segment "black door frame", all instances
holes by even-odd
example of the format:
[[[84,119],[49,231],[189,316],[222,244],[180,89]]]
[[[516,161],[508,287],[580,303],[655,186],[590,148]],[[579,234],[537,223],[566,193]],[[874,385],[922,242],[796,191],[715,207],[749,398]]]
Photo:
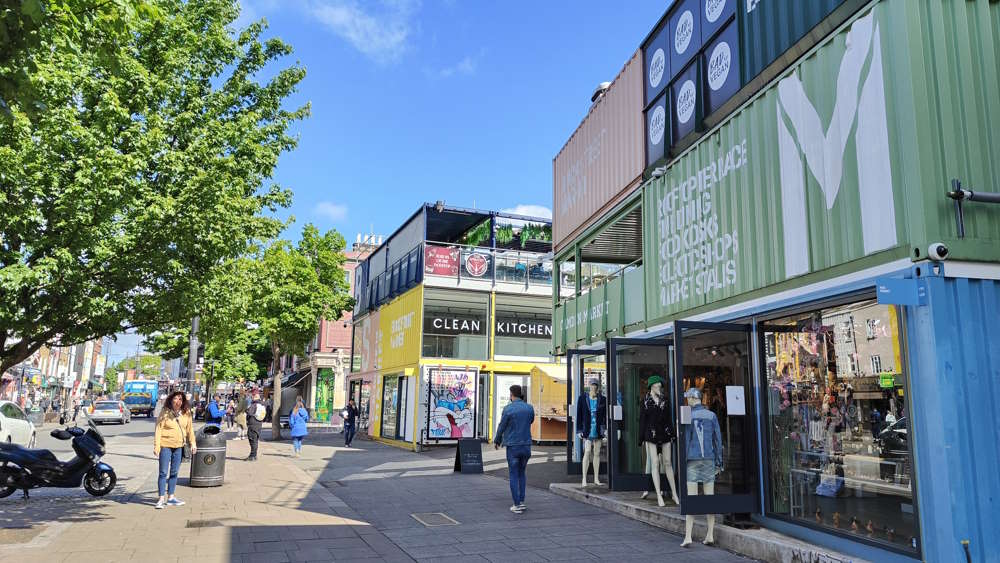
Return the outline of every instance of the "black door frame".
[[[566,352],[567,364],[567,447],[566,451],[567,457],[567,475],[582,475],[582,462],[573,461],[573,452],[575,441],[576,412],[572,408],[574,403],[576,391],[573,386],[573,369],[576,361],[581,358],[605,355],[605,370],[608,374],[608,361],[607,350],[595,350],[571,349]],[[608,467],[607,462],[600,462],[599,472],[607,475]],[[611,414],[611,402],[609,397],[608,405],[609,429]],[[610,451],[607,457],[610,461]],[[583,367],[581,363],[581,371]]]
[[[629,491],[651,490],[651,476],[647,473],[619,473],[617,461],[622,450],[621,437],[623,426],[623,421],[615,421],[613,414],[614,407],[609,397],[609,454],[608,458],[609,470],[608,476],[610,490]],[[669,362],[673,359],[669,353],[669,347],[674,344],[674,339],[672,334],[651,338],[608,338],[608,382],[609,392],[617,389],[618,377],[618,369],[617,350],[618,346],[637,346],[663,347]],[[676,369],[667,364],[665,374],[668,378],[676,374]],[[672,460],[677,460],[675,439],[671,446],[675,450],[671,456]]]
[[[680,409],[683,403],[683,331],[688,330],[698,330],[722,332],[741,332],[745,334],[747,350],[746,374],[744,385],[746,408],[743,442],[744,461],[748,469],[748,493],[738,494],[688,495],[684,471],[678,471],[678,485],[681,502],[680,512],[685,515],[706,514],[754,513],[759,512],[759,468],[756,447],[757,419],[754,400],[756,393],[753,379],[754,369],[753,325],[749,323],[725,323],[690,321],[674,321],[675,361],[675,387],[678,436],[678,468],[686,467],[686,437],[684,428],[680,423]]]

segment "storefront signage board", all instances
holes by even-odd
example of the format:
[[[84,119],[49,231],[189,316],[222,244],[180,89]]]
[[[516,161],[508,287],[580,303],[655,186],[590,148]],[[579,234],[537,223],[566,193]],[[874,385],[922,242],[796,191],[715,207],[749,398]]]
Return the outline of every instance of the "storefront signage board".
[[[422,286],[409,291],[387,305],[371,313],[356,324],[355,330],[360,331],[360,336],[357,340],[360,346],[361,372],[367,372],[392,369],[419,362],[421,334]]]
[[[647,319],[656,319],[847,262],[897,246],[904,237],[904,225],[896,220],[902,201],[899,192],[908,173],[902,165],[906,140],[887,122],[893,100],[886,98],[883,58],[892,46],[883,22],[869,12],[714,133],[675,162],[664,176],[647,184],[644,194]],[[834,115],[834,106],[851,108]]]
[[[925,305],[927,301],[926,286],[922,280],[911,278],[881,278],[876,281],[877,302],[883,304],[914,306]]]
[[[479,371],[474,369],[439,367],[427,367],[428,382],[428,438],[433,439],[449,439],[474,438],[477,402],[477,386]]]

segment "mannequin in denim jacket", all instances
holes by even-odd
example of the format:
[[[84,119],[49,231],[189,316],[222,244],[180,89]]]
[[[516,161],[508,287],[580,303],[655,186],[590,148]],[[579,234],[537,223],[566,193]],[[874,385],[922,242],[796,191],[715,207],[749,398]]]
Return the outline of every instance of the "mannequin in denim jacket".
[[[704,408],[701,401],[701,391],[696,388],[691,388],[683,395],[693,412],[697,409],[711,416],[693,413],[691,422],[685,431],[688,455],[687,480],[687,496],[698,495],[698,484],[702,484],[705,495],[714,495],[714,475],[721,469],[723,457],[721,436],[717,419],[714,413]],[[694,521],[694,515],[687,515],[685,522],[685,537],[680,546],[685,547],[691,544]],[[714,536],[715,514],[707,514],[708,527],[704,545],[711,545],[715,543]],[[694,426],[695,418],[705,419],[701,439],[695,435]],[[700,474],[705,471],[706,461],[709,466],[708,475]],[[694,471],[696,464],[700,469]]]

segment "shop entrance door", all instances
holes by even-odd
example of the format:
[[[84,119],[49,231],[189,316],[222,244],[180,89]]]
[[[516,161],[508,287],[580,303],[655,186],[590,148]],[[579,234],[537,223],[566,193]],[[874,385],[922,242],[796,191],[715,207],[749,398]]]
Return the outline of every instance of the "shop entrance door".
[[[666,403],[672,406],[675,402],[672,396],[675,387],[670,384],[674,377],[671,353],[673,342],[672,338],[640,339],[612,338],[609,342],[610,369],[609,394],[609,415],[611,419],[609,437],[610,460],[609,469],[609,482],[611,490],[652,490],[645,450],[640,440],[639,413],[648,391],[647,381],[654,376],[662,377]],[[664,495],[669,499],[669,486],[664,478],[662,482]],[[677,419],[672,412],[671,419]]]
[[[750,326],[741,324],[691,322],[677,321],[675,325],[675,362],[678,367],[675,387],[680,422],[678,436],[679,459],[678,486],[681,491],[681,514],[710,514],[749,513],[757,511],[757,466],[755,462],[755,433],[750,353]]]
[[[580,395],[585,391],[587,380],[596,379],[600,381],[601,394],[608,395],[607,366],[604,351],[584,350],[568,350],[567,355],[567,403],[568,407],[567,426],[567,475],[580,475],[582,471],[582,458],[584,450],[584,443],[578,436],[576,430],[576,421],[577,405]],[[607,474],[608,447],[602,443],[599,474]],[[612,400],[608,397],[608,409],[611,410]]]

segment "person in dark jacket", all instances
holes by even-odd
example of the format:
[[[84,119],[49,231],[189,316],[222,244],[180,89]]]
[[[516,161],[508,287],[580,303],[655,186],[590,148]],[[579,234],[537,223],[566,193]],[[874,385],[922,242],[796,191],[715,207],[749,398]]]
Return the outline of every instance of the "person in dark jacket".
[[[266,408],[260,398],[260,390],[254,389],[251,394],[252,399],[247,409],[247,435],[250,447],[250,453],[245,461],[257,461],[257,455],[258,445]]]
[[[583,441],[584,450],[582,460],[582,485],[587,486],[587,476],[590,462],[593,461],[595,485],[603,485],[599,480],[600,456],[601,444],[606,434],[607,420],[607,400],[605,396],[600,394],[600,379],[594,378],[589,381],[589,390],[577,399],[576,428],[578,438]]]
[[[344,433],[345,447],[350,447],[356,432],[356,425],[359,412],[355,404],[355,399],[350,398],[342,413],[344,421]]]

